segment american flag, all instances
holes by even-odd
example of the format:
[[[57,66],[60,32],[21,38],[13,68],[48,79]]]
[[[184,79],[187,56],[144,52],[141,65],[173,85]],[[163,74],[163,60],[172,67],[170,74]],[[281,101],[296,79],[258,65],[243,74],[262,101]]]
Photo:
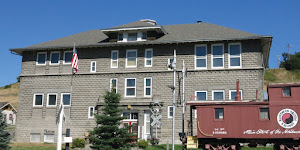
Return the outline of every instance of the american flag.
[[[77,52],[75,47],[75,43],[74,42],[73,55],[72,61],[71,65],[73,70],[73,74],[75,74],[77,72],[78,68],[78,57]]]

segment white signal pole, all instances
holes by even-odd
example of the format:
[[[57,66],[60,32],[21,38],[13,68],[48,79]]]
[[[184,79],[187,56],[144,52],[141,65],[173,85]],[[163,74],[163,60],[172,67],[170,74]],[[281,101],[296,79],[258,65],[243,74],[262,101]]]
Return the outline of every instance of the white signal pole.
[[[185,100],[184,98],[185,94],[185,90],[184,92],[185,88],[184,90],[185,86],[185,75],[186,73],[184,60],[183,59],[183,64],[182,68],[183,66],[182,70],[183,76],[182,75],[183,82],[182,97],[182,136],[186,137],[184,135],[185,131],[184,133],[184,121],[185,117],[184,119],[185,109]],[[183,144],[183,137],[182,139],[182,146]],[[183,146],[182,149],[184,149]]]
[[[58,124],[57,139],[57,150],[61,150],[62,146],[62,129],[63,125],[62,121],[63,122],[64,111],[64,107],[61,103],[58,116],[59,117],[58,120]]]
[[[176,78],[176,51],[174,48],[174,59],[172,64],[173,72],[173,119],[172,134],[172,150],[175,150],[175,145],[174,147],[175,141],[175,94]]]

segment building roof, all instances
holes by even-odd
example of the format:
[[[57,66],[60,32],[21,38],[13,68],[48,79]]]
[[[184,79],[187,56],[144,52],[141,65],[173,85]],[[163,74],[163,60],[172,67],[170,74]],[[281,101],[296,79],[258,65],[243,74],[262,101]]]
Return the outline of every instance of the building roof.
[[[15,113],[16,112],[18,111],[13,107],[14,106],[10,104],[12,103],[6,102],[0,102],[0,109],[2,109],[6,106],[9,105]]]
[[[130,23],[117,26],[109,28],[107,29],[113,29],[126,28],[130,28],[145,27],[151,27],[156,25],[145,21],[136,21],[131,23]]]
[[[272,83],[268,84],[268,86],[266,87],[271,88],[275,88],[290,87],[300,87],[300,83],[298,82],[294,83]]]

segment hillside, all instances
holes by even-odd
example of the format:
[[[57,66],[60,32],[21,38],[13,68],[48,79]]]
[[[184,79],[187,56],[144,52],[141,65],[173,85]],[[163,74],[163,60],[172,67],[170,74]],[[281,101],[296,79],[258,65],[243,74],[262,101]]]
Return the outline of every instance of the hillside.
[[[19,85],[21,84],[17,83],[13,83],[15,84],[8,85],[0,88],[0,102],[10,102],[17,110],[18,103],[19,89]]]

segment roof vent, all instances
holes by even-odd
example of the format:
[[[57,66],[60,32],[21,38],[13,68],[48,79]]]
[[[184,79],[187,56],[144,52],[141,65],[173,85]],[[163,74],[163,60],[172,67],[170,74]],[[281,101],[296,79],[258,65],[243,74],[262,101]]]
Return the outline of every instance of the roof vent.
[[[202,21],[197,21],[198,24],[202,23]]]
[[[140,21],[148,23],[153,25],[157,25],[157,22],[155,20],[147,19],[144,19],[140,20]]]

